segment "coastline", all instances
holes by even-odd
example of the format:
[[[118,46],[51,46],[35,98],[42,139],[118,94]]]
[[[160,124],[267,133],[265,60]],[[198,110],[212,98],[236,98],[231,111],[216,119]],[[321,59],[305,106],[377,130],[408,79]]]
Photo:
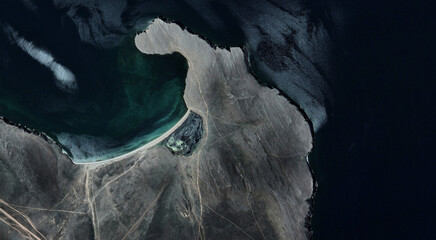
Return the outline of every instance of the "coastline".
[[[308,116],[302,108],[280,90],[266,84],[258,79],[253,73],[249,63],[248,54],[244,47],[222,47],[212,43],[205,37],[189,30],[189,28],[178,22],[174,22],[165,18],[157,18],[150,23],[150,27],[138,34],[135,40],[139,49],[146,54],[166,54],[178,52],[187,58],[189,66],[187,78],[186,77],[188,93],[193,90],[188,85],[196,85],[202,96],[198,97],[184,95],[185,101],[188,108],[194,108],[206,114],[206,122],[211,120],[213,127],[216,127],[213,118],[217,119],[216,115],[211,117],[208,113],[211,107],[215,108],[217,106],[208,106],[206,98],[211,97],[209,92],[204,93],[201,89],[208,86],[201,86],[204,84],[202,80],[204,77],[208,77],[210,73],[204,73],[198,69],[208,64],[199,60],[210,54],[208,48],[213,49],[214,54],[230,55],[235,54],[240,54],[240,58],[244,64],[243,70],[251,78],[262,88],[275,92],[278,97],[283,98],[280,106],[291,105],[300,114],[302,119],[308,126],[307,132],[310,137],[310,145],[313,145],[314,127]],[[317,184],[308,160],[308,156],[312,148],[311,147],[304,159],[304,164],[307,168],[307,178],[306,183],[302,182],[299,184],[310,184],[310,192],[307,188],[309,194],[303,199],[307,206],[307,211],[302,220],[305,237],[311,239],[312,235],[311,218],[313,211],[313,200],[317,188]],[[200,41],[195,48],[190,44],[195,41],[189,36],[187,40],[182,38],[183,32],[186,32],[197,37],[205,42],[204,46]],[[155,37],[161,34],[168,36],[168,31],[175,36],[161,40]],[[226,108],[220,108],[223,114],[228,111],[233,111]],[[251,85],[246,85],[246,91],[249,91]],[[171,24],[176,25],[180,30],[171,26]],[[243,171],[241,169],[242,178],[245,179]],[[224,84],[228,84],[226,80],[222,80]],[[287,140],[282,139],[283,143]],[[187,84],[191,82],[195,84]],[[268,113],[266,117],[268,120]]]
[[[95,165],[106,164],[110,162],[117,161],[130,156],[143,152],[148,149],[158,144],[175,131],[187,118],[192,111],[188,107],[188,109],[181,119],[167,131],[158,137],[154,139],[140,147],[134,150],[124,154],[111,158],[103,160],[91,162],[76,162],[73,158],[68,155],[63,146],[44,133],[28,127],[19,123],[12,122],[5,117],[0,115],[0,121],[3,121],[5,124],[16,127],[30,134],[40,137],[45,141],[50,144],[54,144],[59,147],[59,151],[67,157],[73,164],[78,165]]]
[[[198,113],[204,121],[204,135],[194,153],[189,156],[174,156],[167,148],[156,145],[184,122],[179,120],[171,129],[148,144],[124,155],[94,163],[77,164],[60,152],[57,147],[32,135],[27,135],[25,148],[14,150],[6,146],[21,140],[26,134],[20,130],[5,126],[5,133],[16,132],[17,134],[3,134],[4,156],[13,155],[0,160],[13,167],[13,176],[23,176],[22,169],[30,173],[30,177],[42,175],[47,181],[33,181],[29,183],[37,192],[23,191],[18,195],[24,199],[36,199],[25,206],[56,210],[61,201],[63,209],[83,213],[83,217],[61,226],[61,216],[53,216],[57,222],[51,223],[44,220],[51,213],[43,212],[31,216],[37,223],[38,228],[46,233],[48,238],[54,237],[60,227],[72,234],[78,225],[84,230],[80,237],[104,239],[125,237],[144,238],[163,234],[162,229],[169,236],[176,236],[181,239],[191,239],[195,236],[212,239],[219,232],[225,237],[242,237],[263,236],[267,239],[308,239],[309,235],[305,218],[310,211],[309,203],[305,200],[311,197],[314,185],[306,158],[312,147],[313,139],[310,125],[296,106],[292,104],[277,90],[260,84],[250,72],[242,48],[213,48],[203,40],[173,24],[157,19],[134,40],[140,51],[149,54],[166,54],[177,51],[187,59],[189,66],[184,94],[184,99],[188,110]],[[177,229],[183,228],[187,231],[174,231],[174,227],[161,229],[153,226],[163,226],[165,219],[158,218],[163,214],[172,219]],[[11,178],[8,184],[27,184]],[[48,163],[54,163],[58,168],[46,168]],[[51,196],[51,202],[37,200]],[[53,188],[51,184],[61,189]]]
[[[313,123],[304,109],[299,104],[286,94],[280,89],[272,84],[262,80],[254,73],[252,64],[251,64],[249,55],[250,55],[249,49],[247,49],[244,45],[240,46],[233,46],[242,50],[244,54],[244,60],[247,66],[248,71],[256,80],[260,85],[268,88],[273,89],[278,91],[280,96],[284,97],[288,102],[290,104],[296,106],[298,110],[303,116],[306,121],[309,125],[312,139],[312,145],[316,144],[315,143],[315,131]],[[307,235],[308,239],[313,239],[313,230],[312,221],[314,208],[315,198],[318,188],[318,183],[313,169],[310,163],[309,156],[313,149],[313,146],[311,150],[308,154],[306,161],[308,167],[311,175],[313,184],[311,197],[305,200],[309,205],[309,210],[304,222],[307,231]],[[211,47],[216,50],[217,48],[225,50],[230,51],[232,47],[220,45],[215,43],[207,37],[199,33],[194,32],[188,27],[179,21],[172,20],[166,17],[162,16],[158,16],[158,17],[148,22],[150,26],[155,20],[159,19],[165,23],[174,24],[178,26],[183,30],[185,30],[191,34],[196,36],[205,41]],[[146,32],[148,28],[148,27],[136,35],[142,32]]]
[[[131,157],[131,156],[144,153],[146,150],[157,145],[158,144],[173,133],[176,129],[182,125],[188,117],[192,110],[188,108],[187,112],[184,115],[176,124],[164,133],[158,137],[149,142],[142,146],[134,150],[116,157],[111,158],[99,161],[89,162],[75,162],[72,158],[72,162],[77,165],[96,165],[107,164],[113,162],[119,161],[125,158]]]

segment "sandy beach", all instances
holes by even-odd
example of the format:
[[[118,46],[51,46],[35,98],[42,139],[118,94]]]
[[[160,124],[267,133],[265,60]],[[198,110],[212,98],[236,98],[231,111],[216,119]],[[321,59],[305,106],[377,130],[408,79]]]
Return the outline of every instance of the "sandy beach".
[[[171,128],[163,134],[155,139],[140,147],[132,151],[125,154],[112,158],[104,160],[92,162],[75,162],[74,159],[71,159],[74,164],[80,165],[99,166],[103,164],[107,164],[112,162],[121,160],[134,155],[139,155],[143,154],[146,150],[156,145],[162,141],[170,135],[181,125],[182,125],[189,115],[191,111],[192,110],[188,109],[184,116]]]

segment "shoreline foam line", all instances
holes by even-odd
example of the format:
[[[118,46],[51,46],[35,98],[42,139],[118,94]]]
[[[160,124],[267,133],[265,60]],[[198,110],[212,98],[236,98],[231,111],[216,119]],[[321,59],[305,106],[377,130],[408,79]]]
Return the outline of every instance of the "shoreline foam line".
[[[75,162],[73,158],[70,158],[73,164],[78,165],[92,165],[96,166],[97,165],[106,164],[110,162],[118,161],[130,156],[144,152],[148,149],[155,146],[156,145],[162,141],[170,135],[178,128],[183,124],[190,114],[191,112],[190,108],[188,108],[188,109],[184,116],[172,127],[167,131],[155,139],[140,147],[134,150],[116,157],[104,160],[92,162]]]

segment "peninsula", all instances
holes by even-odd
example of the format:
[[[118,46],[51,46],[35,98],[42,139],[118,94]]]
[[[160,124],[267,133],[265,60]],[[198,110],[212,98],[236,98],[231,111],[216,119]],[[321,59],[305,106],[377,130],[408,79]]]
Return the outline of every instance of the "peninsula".
[[[309,236],[305,225],[314,183],[306,160],[312,147],[312,136],[310,126],[297,106],[293,105],[275,89],[263,86],[250,74],[242,48],[224,49],[212,46],[205,40],[174,23],[155,19],[146,30],[136,36],[135,43],[138,49],[147,54],[167,54],[178,52],[187,59],[188,65],[184,98],[188,110],[201,118],[190,118],[196,129],[189,129],[189,124],[184,124],[183,129],[170,137],[181,137],[168,143],[156,144],[112,160],[82,165],[75,164],[63,153],[58,145],[46,141],[41,137],[0,121],[0,239],[95,239],[99,240],[116,239],[305,239]],[[185,139],[190,143],[188,154],[176,154],[183,142],[172,148],[167,146]],[[188,136],[191,132],[195,138]]]

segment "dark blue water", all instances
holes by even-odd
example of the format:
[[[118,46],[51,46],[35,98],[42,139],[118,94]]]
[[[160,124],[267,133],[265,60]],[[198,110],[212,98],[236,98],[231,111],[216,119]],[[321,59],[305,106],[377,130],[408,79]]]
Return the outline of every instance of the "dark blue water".
[[[430,17],[429,6],[421,6],[417,3],[366,1],[313,1],[304,5],[309,13],[310,26],[325,25],[332,40],[332,53],[329,58],[331,68],[327,80],[333,94],[333,101],[328,104],[328,122],[315,136],[314,148],[309,158],[319,186],[315,201],[312,225],[315,239],[435,239],[436,211],[436,185],[434,179],[434,170],[436,166],[433,155],[436,118],[435,114],[434,51],[435,36],[434,29],[434,18]],[[257,12],[240,3],[239,8],[228,10],[248,19]],[[267,75],[258,69],[254,69],[263,82],[271,83]],[[289,47],[277,48],[278,54],[289,54],[283,51],[299,48],[294,45]],[[247,27],[244,22],[233,20],[242,28]],[[342,17],[342,22],[333,19],[335,15]],[[269,27],[252,19],[260,27]],[[195,29],[203,29],[205,24],[200,27],[194,23]],[[249,41],[252,36],[245,35],[245,41]],[[277,6],[287,6],[281,2]],[[257,1],[258,6],[265,3]]]
[[[360,1],[346,4],[345,12],[351,15],[343,36],[337,39],[338,52],[333,60],[337,78],[331,83],[336,103],[331,107],[328,124],[316,134],[314,150],[310,157],[319,186],[315,199],[315,208],[313,221],[314,239],[435,239],[436,211],[436,187],[434,177],[434,157],[435,119],[434,46],[435,34],[430,26],[434,23],[425,7],[419,7],[415,4],[402,2],[391,4],[377,2]]]
[[[332,92],[333,100],[327,107],[328,122],[315,136],[314,149],[309,158],[319,185],[315,200],[313,221],[314,239],[435,239],[436,211],[434,204],[436,200],[434,173],[435,165],[433,154],[435,133],[434,62],[434,19],[431,15],[431,6],[419,6],[416,2],[394,1],[302,1],[297,3],[292,1],[222,1],[218,3],[167,0],[162,2],[144,1],[127,1],[126,8],[110,14],[122,17],[122,24],[111,28],[106,23],[99,24],[107,27],[104,31],[124,36],[126,29],[135,29],[144,25],[144,20],[160,15],[182,22],[196,32],[206,36],[215,42],[229,46],[242,45],[250,46],[255,38],[274,41],[274,34],[280,34],[282,27],[288,30],[290,22],[276,20],[283,15],[308,16],[304,31],[315,31],[318,26],[325,26],[333,43],[328,61],[330,68],[316,68],[327,80]],[[29,22],[23,22],[19,17],[7,20],[30,39],[37,41],[41,31],[57,36],[45,39],[41,44],[51,41],[50,50],[55,54],[71,54],[71,58],[65,57],[63,63],[73,67],[76,54],[84,54],[81,59],[88,65],[93,66],[93,61],[87,62],[87,56],[99,51],[78,41],[72,47],[76,51],[68,51],[56,38],[79,39],[78,35],[66,14],[70,9],[66,8],[53,13],[46,13],[41,6],[42,15],[47,21],[61,24],[53,28],[29,28]],[[273,57],[287,55],[291,51],[304,51],[299,46],[311,39],[290,38],[289,46],[271,48]],[[271,82],[271,74],[257,71],[262,81]],[[99,38],[109,39],[92,32],[90,39],[97,43]],[[308,95],[317,95],[313,89],[305,89]],[[254,28],[258,34],[248,35]],[[5,48],[1,45],[2,51],[8,51],[9,45]],[[252,57],[256,57],[257,51],[251,51]],[[320,51],[315,41],[312,46]],[[271,33],[263,30],[275,28]],[[295,77],[290,73],[289,82]],[[2,9],[2,18],[7,10]],[[83,10],[84,15],[92,13]],[[49,20],[54,15],[54,21]]]
[[[1,8],[2,32],[0,36],[1,58],[0,73],[0,114],[10,120],[45,133],[59,142],[76,162],[87,162],[107,159],[129,152],[156,138],[173,126],[187,111],[183,98],[187,68],[186,59],[179,54],[160,56],[149,56],[141,53],[134,45],[135,32],[125,34],[117,46],[110,48],[100,48],[82,41],[73,22],[60,11],[47,2],[40,4],[38,14],[27,11],[18,1],[11,1],[6,8]],[[25,47],[37,49],[39,55],[43,55],[42,59],[53,57],[55,62],[65,67],[74,74],[78,89],[65,89],[59,86],[59,80],[50,67],[40,63],[19,42],[24,42]]]

